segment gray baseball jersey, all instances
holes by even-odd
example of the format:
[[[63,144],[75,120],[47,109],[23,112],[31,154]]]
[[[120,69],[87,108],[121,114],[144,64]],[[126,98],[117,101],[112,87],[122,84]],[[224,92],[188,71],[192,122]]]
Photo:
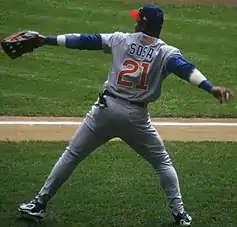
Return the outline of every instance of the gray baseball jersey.
[[[118,32],[110,34],[101,34],[104,52],[112,53],[113,57],[112,67],[111,68],[108,75],[108,79],[105,83],[105,89],[117,96],[132,101],[149,103],[155,101],[161,95],[162,83],[166,76],[169,74],[166,68],[167,61],[173,56],[181,55],[180,51],[176,48],[168,45],[160,39],[148,36],[143,33],[123,33]]]

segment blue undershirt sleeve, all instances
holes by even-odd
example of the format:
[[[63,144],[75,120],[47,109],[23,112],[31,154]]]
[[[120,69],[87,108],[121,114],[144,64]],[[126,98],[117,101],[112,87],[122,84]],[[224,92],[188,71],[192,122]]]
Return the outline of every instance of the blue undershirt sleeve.
[[[66,48],[84,50],[102,50],[102,39],[100,34],[84,34],[78,35],[70,34],[66,34],[65,37],[65,46]],[[47,36],[44,41],[46,45],[59,45],[57,40],[57,36]]]
[[[102,39],[100,34],[92,34],[94,35],[86,34],[81,34],[80,36],[72,35],[67,35],[66,38],[66,47],[69,48],[83,50],[102,50]]]
[[[169,73],[173,73],[180,78],[184,80],[189,81],[190,76],[194,69],[196,68],[194,64],[188,62],[180,56],[176,56],[171,58],[170,58],[168,62],[166,67]]]
[[[168,72],[170,73],[174,73],[176,75],[180,78],[184,80],[189,81],[190,79],[190,77],[193,71],[196,67],[194,64],[188,62],[180,56],[175,56],[171,58],[170,58],[168,62],[166,67]],[[208,92],[211,92],[212,87],[213,89],[213,84],[209,81],[208,80],[204,80],[197,86],[200,88]]]

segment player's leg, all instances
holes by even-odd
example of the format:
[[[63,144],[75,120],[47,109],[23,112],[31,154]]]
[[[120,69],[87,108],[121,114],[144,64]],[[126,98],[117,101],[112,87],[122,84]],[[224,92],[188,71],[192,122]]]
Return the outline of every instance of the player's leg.
[[[76,132],[73,137],[65,151],[59,159],[53,168],[47,179],[38,194],[33,200],[28,203],[21,204],[18,211],[26,213],[32,216],[40,217],[41,218],[45,216],[45,208],[48,201],[52,198],[62,185],[70,176],[77,165],[93,151],[97,148],[105,143],[113,137],[113,134],[108,130],[107,123],[102,123],[103,118],[105,113],[100,107],[93,106],[87,117],[83,123]],[[100,119],[100,122],[97,123],[96,119]]]
[[[151,164],[154,169],[158,174],[160,183],[165,193],[166,197],[175,219],[181,226],[187,226],[191,224],[191,217],[186,213],[184,209],[183,204],[177,173],[173,165],[168,153],[160,136],[156,130],[151,124],[149,118],[146,114],[142,115],[138,114],[131,119],[129,130],[126,130],[127,133],[123,133],[122,139],[142,157]]]
[[[84,159],[93,151],[100,146],[109,140],[109,137],[105,136],[101,133],[94,132],[84,123],[77,131],[70,142],[62,156],[61,156],[51,172],[43,187],[41,189],[37,197],[44,202],[47,202],[56,192],[61,186],[68,178],[71,174],[77,165]]]

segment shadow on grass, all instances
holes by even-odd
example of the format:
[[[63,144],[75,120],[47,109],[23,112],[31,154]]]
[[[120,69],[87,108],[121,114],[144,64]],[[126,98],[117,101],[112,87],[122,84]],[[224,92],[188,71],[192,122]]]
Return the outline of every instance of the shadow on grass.
[[[47,227],[51,226],[49,222],[48,223],[49,219],[47,222],[45,222],[42,220],[36,220],[24,217],[18,217],[16,220],[16,224],[19,224],[19,226],[36,227]],[[153,220],[144,225],[143,227],[176,227],[178,226],[174,223],[169,222],[161,223],[161,221],[157,220]],[[97,225],[94,226],[97,227]]]
[[[43,221],[45,220],[41,219],[40,219],[32,217],[25,215],[20,214],[19,216],[18,214],[15,220],[15,221],[18,227],[19,226],[36,227],[40,226],[41,227],[51,226],[49,225],[50,224]]]
[[[154,220],[149,221],[142,227],[177,227],[177,226],[174,222],[168,221],[164,222],[164,221],[158,219],[154,219]]]

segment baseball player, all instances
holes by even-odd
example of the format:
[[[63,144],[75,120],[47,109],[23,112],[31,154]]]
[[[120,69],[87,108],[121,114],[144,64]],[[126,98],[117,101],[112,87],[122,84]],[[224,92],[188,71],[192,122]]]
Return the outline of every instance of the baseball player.
[[[172,73],[198,87],[210,93],[222,103],[231,99],[232,93],[230,89],[223,87],[217,87],[207,80],[205,76],[192,64],[185,60],[179,49],[169,45],[160,39],[160,35],[164,19],[164,13],[160,8],[154,5],[148,4],[138,10],[133,10],[129,13],[136,21],[135,33],[125,33],[117,32],[109,34],[69,34],[54,36],[47,36],[37,35],[37,39],[41,42],[40,46],[47,45],[63,46],[67,48],[82,50],[101,50],[112,55],[112,66],[108,74],[108,78],[104,85],[104,90],[90,110],[84,120],[82,124],[74,134],[65,151],[56,163],[44,184],[38,193],[32,201],[20,205],[18,209],[21,213],[25,213],[31,216],[42,218],[45,216],[46,205],[72,173],[78,164],[97,148],[115,137],[119,137],[124,141],[153,167],[157,174],[173,216],[176,223],[180,226],[191,226],[192,218],[185,209],[181,194],[178,177],[167,150],[160,136],[156,130],[152,125],[147,107],[150,102],[154,102],[160,97],[162,88],[162,83],[167,76]]]

